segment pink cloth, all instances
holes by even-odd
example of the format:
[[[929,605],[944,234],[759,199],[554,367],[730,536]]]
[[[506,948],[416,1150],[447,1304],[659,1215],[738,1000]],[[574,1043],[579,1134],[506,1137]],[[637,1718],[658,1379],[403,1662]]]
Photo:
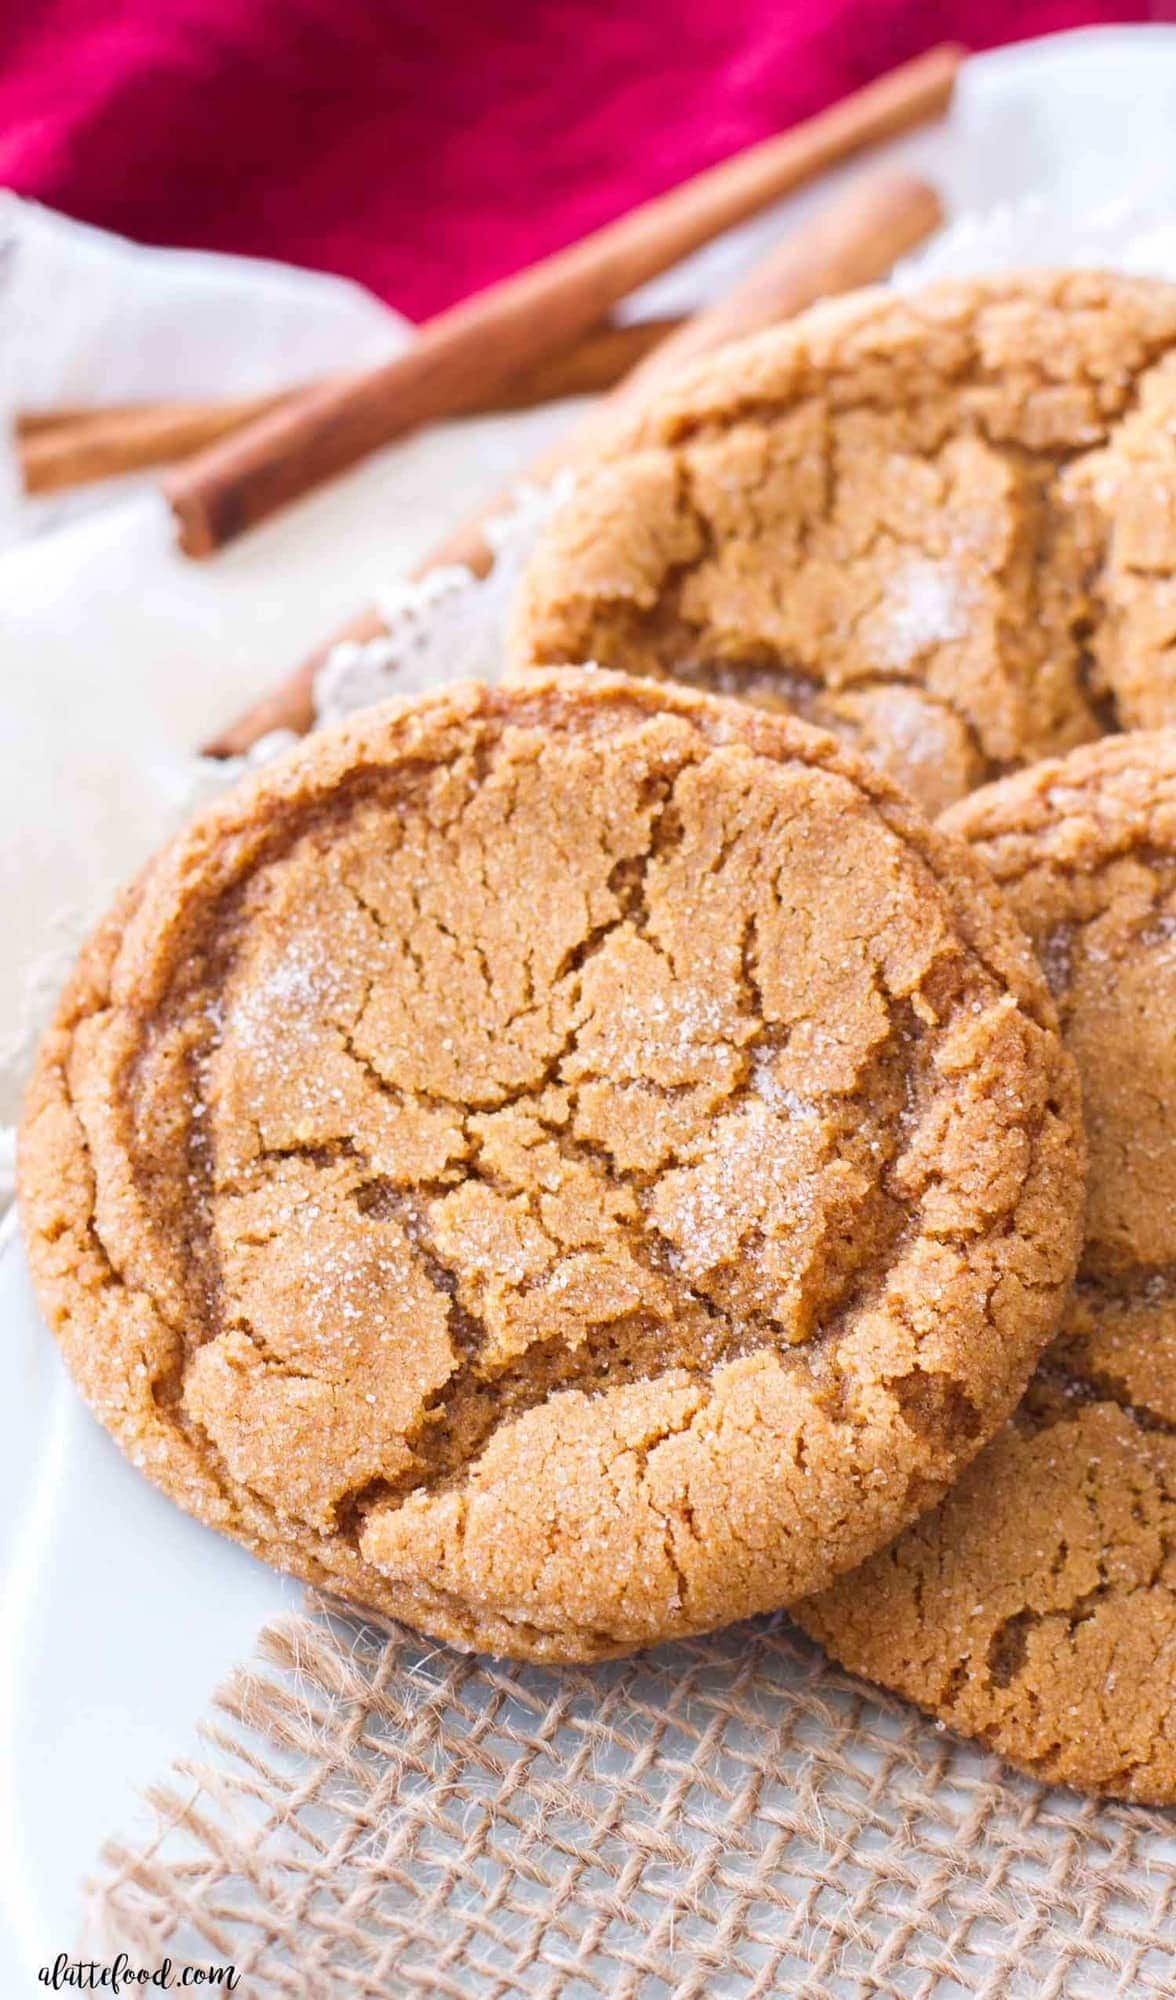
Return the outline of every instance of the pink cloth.
[[[0,183],[136,239],[267,255],[351,275],[417,318],[554,249],[712,162],[805,116],[939,39],[956,38],[975,48],[1091,22],[1139,20],[1147,7],[1054,0],[610,0],[239,0],[0,0]]]

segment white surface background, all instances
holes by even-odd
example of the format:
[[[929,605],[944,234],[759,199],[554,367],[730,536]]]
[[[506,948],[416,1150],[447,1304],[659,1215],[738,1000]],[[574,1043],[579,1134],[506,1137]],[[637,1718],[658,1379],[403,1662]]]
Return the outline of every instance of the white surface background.
[[[8,463],[0,463],[0,904],[0,1124],[12,1118],[29,1039],[78,930],[172,821],[193,787],[192,745],[336,624],[381,590],[556,432],[569,413],[556,410],[445,427],[395,448],[209,565],[191,565],[174,553],[163,504],[149,488],[105,493],[84,509],[21,505]],[[0,1991],[33,1993],[36,1968],[76,1941],[82,1879],[106,1833],[134,1827],[136,1794],[187,1744],[212,1686],[295,1589],[176,1512],[134,1475],[77,1403],[35,1310],[11,1220],[0,1244]],[[406,336],[396,317],[344,283],[235,260],[128,250],[0,198],[0,418],[32,402],[244,390],[378,355]],[[1067,262],[1080,257],[1090,211],[1123,200],[1155,221],[1151,243],[1133,226],[1132,262],[1176,274],[1176,29],[1095,30],[978,58],[965,68],[949,125],[889,149],[935,179],[955,216],[1034,196],[1043,212],[990,224],[971,240],[975,262],[1023,252],[1027,241]],[[650,287],[642,302],[663,310],[692,303],[723,283],[787,220],[828,195],[828,182]],[[966,230],[923,259],[957,268],[970,257]],[[1096,237],[1104,262],[1115,256],[1116,226],[1105,219]]]

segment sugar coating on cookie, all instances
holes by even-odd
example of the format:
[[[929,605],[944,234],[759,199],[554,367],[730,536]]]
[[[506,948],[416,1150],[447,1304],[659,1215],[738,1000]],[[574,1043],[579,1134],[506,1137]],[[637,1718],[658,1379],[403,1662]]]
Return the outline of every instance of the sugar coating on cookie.
[[[515,612],[511,653],[519,667],[572,659],[646,675],[667,675],[808,717],[884,767],[932,814],[1006,771],[1114,730],[1176,722],[1176,668],[1171,641],[1176,579],[1176,288],[1150,280],[1069,271],[940,284],[910,297],[877,290],[826,306],[698,364],[629,426],[546,527],[529,567]]]
[[[507,690],[467,686],[372,712],[312,741],[204,815],[150,867],[88,948],[39,1059],[21,1145],[24,1220],[38,1290],[83,1390],[138,1465],[186,1506],[285,1567],[466,1645],[547,1658],[591,1658],[714,1626],[828,1582],[932,1502],[1016,1403],[1071,1280],[1079,1242],[1082,1150],[1076,1078],[1033,958],[966,848],[935,834],[884,781],[805,726],[675,689],[577,671]]]
[[[1014,1419],[971,1467],[941,1507],[868,1565],[798,1614],[843,1662],[893,1687],[1042,1777],[1153,1803],[1176,1801],[1176,731],[1113,738],[979,792],[949,815],[1002,885],[1042,958],[1082,1078],[1090,1160],[1084,1256],[1059,1336],[1048,1350]]]

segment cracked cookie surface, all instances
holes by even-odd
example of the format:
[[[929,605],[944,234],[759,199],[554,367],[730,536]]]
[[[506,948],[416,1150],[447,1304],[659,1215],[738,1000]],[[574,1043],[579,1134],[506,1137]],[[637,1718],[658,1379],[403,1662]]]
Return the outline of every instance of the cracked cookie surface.
[[[1114,738],[981,791],[947,815],[1002,884],[1044,964],[1082,1078],[1090,1159],[1085,1251],[1063,1322],[1012,1422],[967,1471],[942,1506],[865,1567],[798,1611],[800,1621],[844,1663],[890,1686],[1044,1778],[1154,1803],[1176,1802],[1176,731]]]
[[[774,1606],[860,1560],[934,1499],[1012,1408],[1053,1325],[1078,1252],[1082,1153],[1076,1077],[1033,958],[967,848],[933,832],[881,778],[803,725],[672,688],[576,670],[497,690],[470,685],[370,713],[309,743],[206,813],[148,869],[86,951],[39,1058],[21,1142],[22,1209],[38,1291],[83,1391],[138,1465],[184,1505],[280,1565],[459,1643],[550,1659],[600,1657]]]
[[[834,302],[696,366],[635,421],[548,524],[530,564],[515,613],[511,655],[520,667],[573,659],[645,675],[667,675],[807,717],[882,766],[932,814],[1007,771],[1111,731],[1176,723],[1176,288],[1154,281],[1069,271],[934,286],[912,297],[877,291]]]

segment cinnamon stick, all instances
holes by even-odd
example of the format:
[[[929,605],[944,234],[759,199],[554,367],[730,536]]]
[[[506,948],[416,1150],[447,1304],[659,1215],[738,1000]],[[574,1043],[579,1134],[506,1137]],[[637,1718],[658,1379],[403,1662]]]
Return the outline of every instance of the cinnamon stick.
[[[202,400],[172,400],[17,412],[14,427],[24,490],[30,494],[47,494],[180,461],[288,402],[303,389],[298,387],[249,398]],[[682,322],[670,316],[619,324],[610,321],[592,330],[570,348],[523,372],[468,415],[527,408],[551,401],[607,391]]]
[[[934,189],[910,175],[891,173],[858,179],[832,204],[777,245],[728,296],[708,306],[668,339],[530,468],[527,477],[539,483],[601,449],[638,400],[649,396],[684,364],[733,340],[792,316],[823,297],[854,289],[884,276],[896,260],[940,225],[943,210]],[[379,610],[369,606],[328,638],[285,679],[204,747],[204,754],[219,758],[243,754],[272,729],[306,733],[314,722],[313,686],[320,667],[339,643],[367,643],[387,631]],[[513,484],[435,549],[412,573],[418,577],[448,563],[463,563],[481,576],[490,566],[491,556],[484,532],[487,521],[512,502]]]
[[[409,351],[374,370],[314,389],[206,451],[166,479],[163,487],[177,520],[180,545],[191,556],[204,557],[407,431],[471,407],[521,371],[565,347],[603,318],[616,302],[711,239],[855,151],[936,115],[947,106],[962,56],[955,46],[943,46],[873,83],[817,117],[745,151],[540,263],[464,301],[429,322]]]
[[[944,210],[934,188],[912,175],[897,173],[863,177],[809,223],[779,243],[732,292],[692,317],[527,469],[527,481],[541,486],[567,466],[582,463],[604,448],[636,403],[646,400],[687,364],[735,340],[787,319],[823,299],[883,278],[898,259],[941,225]],[[487,573],[493,560],[485,525],[512,503],[516,480],[441,543],[413,574],[420,575],[446,564],[462,564],[479,576]]]
[[[19,413],[14,427],[24,490],[30,494],[46,494],[171,463],[211,443],[276,408],[284,398],[283,392],[269,395],[212,402],[169,401],[83,410]]]

